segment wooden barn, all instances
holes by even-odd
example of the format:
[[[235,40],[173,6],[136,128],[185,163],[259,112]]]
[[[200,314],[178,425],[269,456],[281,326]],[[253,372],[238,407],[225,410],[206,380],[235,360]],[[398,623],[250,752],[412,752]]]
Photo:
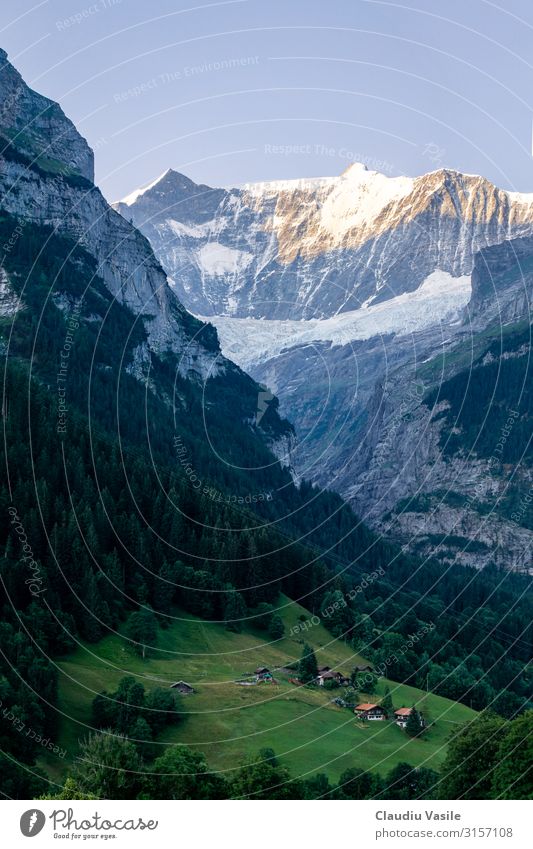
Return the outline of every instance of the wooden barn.
[[[193,687],[189,684],[183,681],[179,681],[170,685],[171,689],[177,690],[180,694],[185,695],[193,694],[195,692]]]

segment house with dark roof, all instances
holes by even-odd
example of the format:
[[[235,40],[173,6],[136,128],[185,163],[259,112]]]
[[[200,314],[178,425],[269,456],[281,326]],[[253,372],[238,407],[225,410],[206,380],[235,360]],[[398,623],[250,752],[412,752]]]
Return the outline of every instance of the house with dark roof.
[[[320,669],[319,668],[316,680],[317,685],[323,686],[327,681],[334,681],[341,685],[348,684],[350,679],[345,676],[342,672],[332,670],[328,667],[324,667]]]
[[[189,684],[183,681],[179,681],[170,685],[170,688],[175,689],[182,695],[187,695],[192,694],[195,692],[193,687]]]
[[[267,667],[258,667],[255,671],[256,681],[269,681],[273,679],[272,673],[270,671]]]

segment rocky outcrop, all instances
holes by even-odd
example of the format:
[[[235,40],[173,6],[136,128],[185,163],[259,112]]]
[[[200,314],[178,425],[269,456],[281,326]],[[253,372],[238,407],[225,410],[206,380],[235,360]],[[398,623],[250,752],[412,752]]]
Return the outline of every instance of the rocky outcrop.
[[[11,285],[9,278],[4,269],[0,267],[0,318],[10,318],[15,315],[22,306],[18,296]]]
[[[363,450],[354,457],[342,479],[343,494],[375,528],[423,556],[438,556],[446,563],[459,562],[480,568],[490,562],[519,571],[531,570],[533,559],[533,532],[516,520],[507,504],[510,495],[530,492],[533,476],[526,462],[522,465],[500,463],[496,449],[500,433],[496,433],[493,441],[495,453],[488,457],[471,450],[446,451],[446,436],[443,432],[448,404],[446,400],[436,403],[428,402],[431,391],[441,384],[442,378],[435,369],[436,361],[430,361],[425,372],[416,375],[411,364],[404,364],[368,403],[369,421],[359,431]],[[462,369],[460,360],[447,371],[447,378]],[[523,351],[517,355],[527,358],[527,352]],[[527,404],[522,414],[528,417]]]
[[[531,315],[531,294],[533,290],[533,236],[509,240],[483,250],[477,255],[472,275],[472,296],[468,311],[474,321],[485,323],[490,317],[504,322],[515,321]]]
[[[56,232],[73,238],[96,259],[98,274],[115,297],[142,318],[153,352],[171,351],[178,355],[181,373],[202,379],[216,375],[225,365],[213,333],[214,344],[206,346],[201,336],[203,325],[188,315],[167,282],[167,278],[146,238],[108,205],[101,193],[93,184],[93,154],[59,106],[29,89],[2,52],[0,72],[0,133],[4,138],[0,158],[0,192],[2,209],[25,222],[29,221],[52,228]]]
[[[73,124],[65,115],[59,105],[29,88],[18,72],[9,62],[6,52],[0,48],[0,130],[6,140],[15,148],[26,154],[38,165],[51,171],[68,175],[77,174],[92,182],[94,178],[94,158],[92,150]]]

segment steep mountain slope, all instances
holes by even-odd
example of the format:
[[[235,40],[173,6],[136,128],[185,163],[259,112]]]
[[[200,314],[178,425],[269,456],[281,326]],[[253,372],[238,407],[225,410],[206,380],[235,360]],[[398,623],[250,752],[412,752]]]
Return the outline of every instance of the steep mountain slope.
[[[416,290],[435,269],[457,277],[471,274],[473,254],[482,247],[531,232],[533,219],[533,197],[501,191],[483,178],[442,170],[417,178],[390,178],[354,163],[338,178],[250,184],[238,189],[221,190],[195,184],[182,175],[169,170],[149,186],[113,206],[146,233],[184,303],[196,314],[275,319],[323,319]]]
[[[2,53],[0,92],[15,105],[4,113],[0,129],[4,141],[0,153],[0,228],[4,250],[1,267],[3,308],[1,352],[7,360],[29,364],[31,376],[51,390],[58,407],[58,451],[63,435],[63,407],[94,417],[95,433],[127,440],[128,444],[147,451],[154,461],[177,466],[192,490],[221,506],[220,524],[223,529],[231,506],[252,507],[263,512],[258,532],[266,539],[262,524],[266,518],[318,543],[351,561],[358,552],[370,565],[368,551],[376,540],[337,496],[306,488],[297,491],[285,466],[293,435],[292,425],[278,416],[276,399],[269,398],[266,410],[258,410],[263,390],[220,352],[215,329],[188,314],[170,287],[146,237],[110,207],[92,181],[92,154],[59,107],[29,89]],[[234,521],[250,525],[249,513],[235,510]],[[54,114],[53,124],[43,120],[44,111]],[[388,557],[385,546],[377,556]]]
[[[166,278],[148,243],[136,230],[113,211],[93,183],[93,156],[87,144],[56,104],[29,89],[2,51],[0,55],[0,98],[5,106],[0,112],[1,151],[0,187],[3,211],[72,238],[96,260],[96,271],[109,290],[119,301],[141,317],[147,332],[151,350],[159,352],[172,351],[180,357],[180,371],[185,374],[190,370],[203,377],[213,368],[217,370],[217,349],[209,350],[197,337],[202,325],[191,320],[167,284]],[[148,356],[145,350],[140,358]]]
[[[14,146],[34,159],[37,165],[47,170],[60,172],[67,176],[79,175],[90,182],[94,181],[94,157],[91,149],[72,123],[65,115],[59,105],[28,87],[20,75],[8,61],[7,53],[0,48],[1,86],[2,99],[0,118],[3,133],[12,141]]]
[[[180,399],[172,372],[194,386],[201,407],[202,392],[218,383],[236,387],[233,411],[239,424],[257,446],[263,445],[260,465],[275,462],[266,445],[283,447],[293,431],[287,423],[282,423],[274,410],[261,423],[261,428],[249,426],[255,419],[259,388],[239,368],[222,357],[214,328],[193,318],[180,303],[145,237],[113,210],[93,183],[93,153],[59,106],[28,88],[3,51],[0,57],[0,98],[4,105],[0,113],[0,187],[4,260],[0,296],[1,314],[13,319],[31,301],[34,309],[58,309],[67,317],[74,310],[87,327],[101,324],[105,334],[110,323],[110,309],[116,313],[120,304],[132,327],[128,336],[117,337],[116,360],[122,370],[142,380],[154,393],[179,410]],[[37,295],[35,275],[26,260],[33,249],[37,267],[41,258],[54,276]],[[224,395],[213,391],[208,403],[214,412],[218,399],[223,406]]]
[[[486,332],[458,343],[414,369],[409,364],[392,371],[385,387],[378,386],[369,402],[373,426],[361,428],[362,451],[351,467],[352,483],[347,483],[348,497],[374,517],[373,524],[419,553],[452,562],[460,561],[479,567],[492,561],[512,569],[530,570],[533,557],[533,537],[527,497],[532,483],[530,446],[531,432],[531,371],[530,354],[531,325],[492,326]],[[528,510],[514,511],[520,503]]]
[[[391,511],[400,514],[409,498],[452,488],[466,493],[480,473],[477,458],[468,452],[459,463],[444,455],[436,432],[443,422],[428,426],[434,412],[422,402],[445,376],[438,367],[443,353],[483,346],[486,329],[497,335],[498,323],[528,321],[531,278],[512,274],[517,265],[527,265],[528,237],[533,231],[533,196],[502,191],[481,177],[440,170],[418,178],[388,178],[355,164],[338,178],[267,183],[226,190],[198,186],[170,169],[147,188],[139,190],[115,206],[146,233],[186,306],[216,324],[224,351],[280,398],[282,411],[296,425],[297,439],[290,456],[296,473],[340,492],[367,521],[416,548],[423,532],[440,557],[479,566],[493,560],[510,568],[527,568],[531,558],[531,532],[504,517],[484,523],[468,504],[446,511],[446,519],[428,511],[417,520],[385,521]],[[502,485],[514,499],[528,480],[526,471],[506,469]],[[522,245],[494,252],[505,268],[498,275],[486,262],[492,244]],[[485,490],[501,497],[503,489],[484,479]],[[416,409],[416,427],[404,428]],[[422,363],[425,379],[418,379]]]

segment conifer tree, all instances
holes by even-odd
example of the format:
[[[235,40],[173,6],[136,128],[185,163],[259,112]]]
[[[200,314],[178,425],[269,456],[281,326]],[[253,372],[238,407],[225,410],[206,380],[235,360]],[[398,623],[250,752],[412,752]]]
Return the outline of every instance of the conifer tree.
[[[381,705],[389,716],[393,714],[394,708],[392,698],[388,685],[385,689],[383,698],[381,702]]]
[[[423,728],[420,715],[414,706],[413,706],[409,715],[407,721],[405,728],[407,734],[411,737],[416,737],[422,732]]]
[[[318,674],[318,667],[316,657],[312,647],[305,643],[301,659],[298,666],[298,674],[299,680],[303,683],[309,683],[315,680]]]

